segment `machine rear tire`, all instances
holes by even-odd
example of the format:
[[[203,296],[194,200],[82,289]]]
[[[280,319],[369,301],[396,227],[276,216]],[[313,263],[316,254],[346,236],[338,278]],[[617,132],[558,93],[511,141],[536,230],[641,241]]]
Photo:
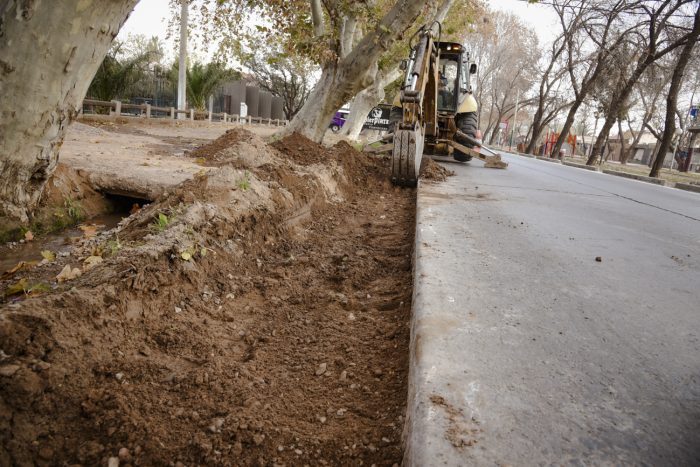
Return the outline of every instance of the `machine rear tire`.
[[[478,124],[477,113],[475,112],[466,112],[468,113],[459,114],[456,119],[456,125],[461,132],[473,138],[477,137]],[[466,162],[472,159],[472,155],[465,154],[455,149],[454,155],[454,159],[462,162]],[[474,144],[465,144],[468,148],[473,148]]]

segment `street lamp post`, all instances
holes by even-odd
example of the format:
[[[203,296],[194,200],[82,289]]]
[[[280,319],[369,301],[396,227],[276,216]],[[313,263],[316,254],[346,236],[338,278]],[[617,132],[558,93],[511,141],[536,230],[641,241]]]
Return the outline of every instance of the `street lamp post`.
[[[178,74],[178,110],[186,110],[186,70],[188,22],[188,0],[181,0],[180,34]],[[186,118],[186,114],[183,112],[178,114],[178,118],[182,119]]]

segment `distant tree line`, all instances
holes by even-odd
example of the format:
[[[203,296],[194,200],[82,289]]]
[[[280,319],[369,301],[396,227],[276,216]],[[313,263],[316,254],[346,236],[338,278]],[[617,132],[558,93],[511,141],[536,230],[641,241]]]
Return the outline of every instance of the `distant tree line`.
[[[649,176],[657,177],[666,155],[678,142],[687,121],[688,106],[678,109],[679,95],[687,102],[692,101],[700,72],[700,57],[696,46],[700,32],[700,10],[696,1],[688,0],[639,1],[627,0],[548,0],[539,2],[554,11],[559,21],[558,32],[550,44],[540,45],[529,28],[512,15],[498,12],[488,13],[464,39],[481,67],[476,92],[481,104],[481,125],[487,141],[493,142],[499,131],[498,123],[507,119],[512,124],[518,97],[521,111],[514,131],[525,143],[525,152],[536,154],[549,130],[560,135],[550,151],[557,155],[572,130],[585,134],[592,129],[589,121],[601,119],[602,125],[596,129],[586,163],[591,165],[601,161],[612,129],[616,127],[622,147],[620,162],[626,163],[643,134],[649,131],[658,141]],[[625,148],[625,131],[634,136],[631,145]]]
[[[164,106],[175,106],[177,97],[178,67],[177,61],[167,65],[165,61],[162,42],[156,37],[148,39],[140,35],[129,37],[126,41],[114,43],[107,54],[88,88],[87,97],[107,101],[115,99],[130,101],[137,99],[149,99],[153,105]],[[240,79],[241,73],[215,60],[206,64],[198,61],[188,63],[186,74],[186,90],[188,106],[200,110],[205,110],[208,104],[208,100],[224,82],[235,79]]]

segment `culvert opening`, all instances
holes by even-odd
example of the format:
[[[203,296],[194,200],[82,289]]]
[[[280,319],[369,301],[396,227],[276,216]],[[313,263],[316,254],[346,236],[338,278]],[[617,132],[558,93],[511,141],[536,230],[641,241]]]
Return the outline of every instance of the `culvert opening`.
[[[149,204],[153,201],[147,199],[121,194],[117,194],[105,193],[104,196],[109,203],[112,209],[112,213],[116,215],[121,215],[121,218],[127,217],[131,214],[137,211],[147,204]]]
[[[152,201],[146,199],[118,194],[102,194],[104,203],[92,201],[90,208],[80,200],[61,206],[62,210],[57,210],[53,217],[43,223],[42,228],[31,227],[26,230],[32,232],[30,236],[0,245],[0,275],[6,271],[10,271],[22,262],[32,265],[40,261],[46,256],[51,257],[70,250],[71,246],[80,238],[92,236],[101,231],[112,229],[122,220]],[[99,206],[99,210],[92,207]],[[74,219],[68,218],[75,215]]]

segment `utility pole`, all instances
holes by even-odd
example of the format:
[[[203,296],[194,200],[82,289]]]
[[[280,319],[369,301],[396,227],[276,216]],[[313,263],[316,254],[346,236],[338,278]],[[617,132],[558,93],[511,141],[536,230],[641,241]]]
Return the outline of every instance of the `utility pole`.
[[[516,103],[514,116],[513,120],[513,124],[511,130],[511,135],[509,148],[512,152],[512,147],[514,135],[515,127],[516,127],[518,111],[519,103],[519,90],[518,90],[516,98]]]
[[[186,70],[187,48],[187,39],[188,35],[187,31],[188,25],[188,0],[181,0],[180,34],[178,76],[178,110],[186,110]],[[186,113],[178,113],[178,118],[183,119],[187,118]]]

